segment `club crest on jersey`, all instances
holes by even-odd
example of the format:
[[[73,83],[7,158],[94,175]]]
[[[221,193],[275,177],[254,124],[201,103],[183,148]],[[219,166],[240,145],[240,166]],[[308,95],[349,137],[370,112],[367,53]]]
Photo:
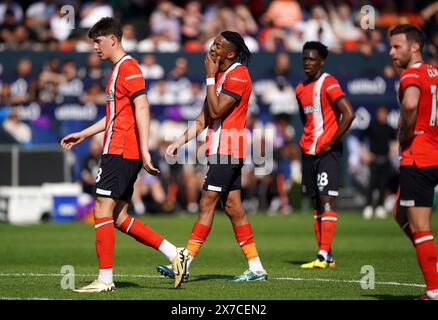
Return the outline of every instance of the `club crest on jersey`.
[[[111,89],[110,91],[106,93],[106,100],[109,101],[114,101],[114,90]]]

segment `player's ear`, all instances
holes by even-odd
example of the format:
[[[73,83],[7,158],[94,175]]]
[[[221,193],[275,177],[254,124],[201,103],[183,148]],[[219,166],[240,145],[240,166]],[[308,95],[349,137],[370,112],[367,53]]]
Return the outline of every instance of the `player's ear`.
[[[110,38],[111,42],[111,46],[115,46],[116,42],[116,36],[115,35],[111,35]]]
[[[411,46],[411,50],[413,53],[418,52],[420,51],[420,47],[419,43],[415,42],[413,42]]]
[[[236,56],[236,53],[234,51],[230,51],[227,56],[227,59],[232,60],[234,60]]]

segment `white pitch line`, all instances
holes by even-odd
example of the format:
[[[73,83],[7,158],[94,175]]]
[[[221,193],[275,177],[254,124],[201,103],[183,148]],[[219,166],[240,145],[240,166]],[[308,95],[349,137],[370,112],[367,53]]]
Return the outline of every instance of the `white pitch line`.
[[[279,277],[277,278],[273,278],[277,280],[298,281],[307,281],[324,282],[328,282],[349,283],[358,283],[369,284],[368,282],[359,280],[355,280],[335,279],[313,278],[308,279],[306,278],[299,278],[283,277]],[[381,282],[376,281],[373,283],[377,284],[384,285],[405,286],[412,287],[425,287],[427,286],[422,284],[391,282]]]
[[[361,283],[368,284],[368,282],[357,280],[334,279],[318,278],[308,278],[286,277],[275,277],[270,279],[276,280],[293,281],[301,281],[324,282],[347,283]],[[52,273],[0,273],[0,277],[61,277],[65,276],[64,274]],[[410,283],[388,282],[382,282],[376,281],[375,284],[382,285],[402,286],[413,287],[427,287],[423,284]],[[159,278],[164,277],[159,275],[139,275],[115,274],[114,277],[125,278]],[[97,274],[75,274],[76,277],[95,277]]]

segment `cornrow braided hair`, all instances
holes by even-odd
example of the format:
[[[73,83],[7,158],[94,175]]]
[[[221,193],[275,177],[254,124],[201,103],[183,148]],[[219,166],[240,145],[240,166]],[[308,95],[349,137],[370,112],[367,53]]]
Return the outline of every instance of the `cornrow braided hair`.
[[[237,55],[237,60],[243,64],[247,65],[250,61],[251,57],[251,53],[245,43],[244,40],[240,34],[236,32],[230,31],[224,31],[220,33],[223,37],[233,45]]]

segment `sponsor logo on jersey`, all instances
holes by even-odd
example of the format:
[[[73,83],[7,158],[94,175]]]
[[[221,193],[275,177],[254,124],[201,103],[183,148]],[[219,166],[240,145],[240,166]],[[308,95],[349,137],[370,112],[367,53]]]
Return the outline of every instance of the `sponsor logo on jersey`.
[[[133,75],[132,75],[125,77],[125,81],[131,80],[137,78],[143,78],[143,75],[141,74],[135,74]]]

